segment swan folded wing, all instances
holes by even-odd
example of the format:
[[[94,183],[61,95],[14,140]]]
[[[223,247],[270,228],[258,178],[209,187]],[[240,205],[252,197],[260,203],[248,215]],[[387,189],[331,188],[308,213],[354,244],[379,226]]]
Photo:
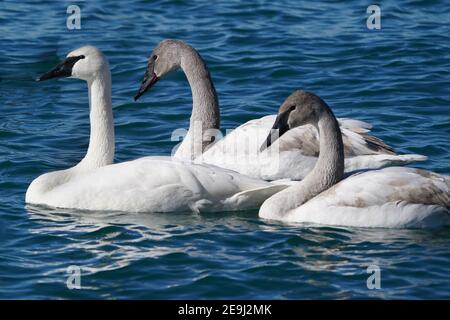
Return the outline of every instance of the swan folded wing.
[[[204,162],[233,170],[243,174],[267,180],[273,180],[287,178],[294,180],[301,180],[312,170],[319,154],[319,139],[317,130],[311,125],[305,125],[291,129],[280,138],[274,142],[269,152],[259,152],[260,145],[264,142],[272,127],[275,120],[276,115],[270,115],[249,121],[229,133],[206,151],[199,160]],[[357,120],[343,118],[339,120],[343,136],[346,157],[345,172],[352,172],[365,169],[376,169],[394,165],[404,165],[416,161],[424,161],[426,157],[415,155],[395,155],[392,149],[378,138],[368,135],[370,124]],[[274,154],[273,150],[280,150]]]
[[[369,132],[372,128],[373,126],[370,124],[366,122],[349,118],[339,118],[338,121],[340,128],[350,129],[350,130],[361,133],[365,133]]]
[[[450,217],[450,178],[419,169],[396,167],[391,167],[380,170],[367,172],[354,175],[344,180],[310,200],[300,207],[291,211],[285,218],[289,221],[307,222],[323,224],[368,227],[423,227],[436,226],[449,223]]]
[[[185,182],[180,174],[170,162],[162,160],[154,161],[145,158],[107,166],[74,176],[70,181],[61,185],[50,192],[45,196],[47,204],[55,207],[70,208],[86,210],[111,210],[135,212],[153,211],[158,212],[171,211],[175,209],[182,210],[189,210],[189,204],[198,200],[194,185]]]
[[[277,115],[269,115],[261,118],[249,121],[233,130],[207,150],[203,156],[204,161],[210,163],[214,163],[220,160],[224,155],[231,154],[238,156],[246,155],[244,156],[258,155],[260,146],[264,142],[272,127]],[[346,157],[361,155],[384,154],[395,154],[393,149],[382,141],[382,140],[368,134],[370,130],[371,125],[362,121],[351,119],[343,118],[338,120],[342,131]],[[319,141],[317,130],[311,125],[306,125],[294,128],[285,134],[272,145],[272,149],[278,150],[281,152],[295,150],[300,151],[302,155],[318,157],[319,151]]]
[[[254,189],[246,190],[238,193],[227,199],[223,202],[225,206],[228,210],[239,210],[252,209],[259,208],[264,201],[271,196],[287,188],[289,185],[279,184],[274,184],[272,185],[266,186]]]
[[[220,160],[223,156],[232,155],[237,158],[242,157],[259,157],[261,144],[265,141],[272,128],[277,115],[269,115],[261,118],[248,121],[230,132],[204,153],[203,158],[206,162],[212,163]],[[302,126],[291,130],[273,144],[271,148],[282,152],[295,150],[309,156],[317,156],[319,147],[317,133],[312,126]]]
[[[271,150],[280,150],[280,153],[266,152],[260,153],[259,149],[269,133],[273,125],[275,118],[274,114],[260,118],[252,120],[242,125],[228,133],[224,138],[220,140],[204,153],[199,160],[203,162],[236,171],[242,174],[261,179],[268,180],[273,180],[287,178],[295,180],[300,180],[311,170],[317,160],[318,150],[317,132],[307,127],[296,128],[286,133],[283,137],[275,142]],[[313,154],[313,156],[303,154]]]
[[[402,166],[411,163],[419,161],[423,161],[428,160],[426,156],[414,154],[397,155],[383,154],[377,154],[375,155],[362,155],[346,158],[345,159],[345,173],[350,174],[360,170],[369,169],[379,169],[391,166]]]
[[[158,157],[147,157],[132,161],[102,167],[75,177],[68,182],[56,188],[47,194],[45,203],[51,206],[65,208],[72,208],[86,210],[112,210],[134,212],[209,211],[222,210],[223,201],[243,191],[248,190],[269,187],[269,183],[247,177],[231,171],[208,165],[197,164]]]

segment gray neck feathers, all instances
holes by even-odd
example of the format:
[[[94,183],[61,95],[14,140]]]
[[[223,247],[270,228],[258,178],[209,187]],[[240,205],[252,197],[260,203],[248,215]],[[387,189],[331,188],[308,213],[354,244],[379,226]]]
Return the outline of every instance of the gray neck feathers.
[[[323,191],[331,187],[342,179],[344,172],[344,150],[341,132],[337,121],[331,110],[328,106],[324,105],[322,112],[316,126],[319,132],[320,142],[320,153],[316,165],[310,174],[306,177],[311,184],[314,184],[314,196]]]
[[[319,132],[320,146],[320,153],[314,168],[302,181],[295,185],[280,192],[273,197],[273,201],[279,203],[278,207],[287,212],[300,206],[337,183],[343,178],[344,170],[344,151],[341,132],[338,123],[331,110],[328,106],[324,105],[318,121],[314,124]]]
[[[210,138],[213,133],[220,128],[220,115],[218,97],[206,64],[196,50],[186,44],[181,51],[181,67],[187,77],[192,93],[193,104],[190,122],[189,134],[191,138],[192,159],[203,153],[211,142]]]

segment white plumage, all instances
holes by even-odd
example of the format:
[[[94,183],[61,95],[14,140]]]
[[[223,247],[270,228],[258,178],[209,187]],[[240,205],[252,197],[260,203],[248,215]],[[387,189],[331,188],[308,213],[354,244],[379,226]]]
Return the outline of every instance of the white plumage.
[[[270,115],[257,119],[251,120],[235,129],[204,152],[197,160],[239,172],[250,176],[268,180],[286,179],[301,180],[312,170],[319,156],[319,139],[317,131],[312,125],[306,125],[294,128],[276,140],[270,149],[260,152],[260,148],[269,134],[275,121],[276,115]],[[403,155],[395,155],[382,141],[367,135],[372,125],[358,120],[343,118],[338,119],[343,137],[346,155],[345,162],[345,172],[348,173],[368,168],[376,169],[394,165],[404,165],[416,161],[424,161],[428,157],[413,154]],[[370,145],[367,138],[370,137],[374,142]]]
[[[286,120],[277,127],[281,130],[287,130],[299,127],[307,123],[316,127],[320,138],[320,153],[319,158],[312,171],[301,181],[267,199],[260,208],[258,215],[262,218],[293,222],[346,226],[400,228],[436,227],[450,223],[450,177],[419,169],[397,167],[393,167],[356,174],[344,179],[344,146],[338,123],[331,110],[325,102],[314,94],[302,91],[296,91],[281,105],[279,113]]]
[[[45,174],[36,179],[30,186],[26,199],[27,203],[42,204],[53,207],[66,208],[73,208],[85,210],[108,210],[132,212],[163,212],[186,211],[200,212],[213,211],[228,211],[258,208],[267,197],[285,188],[283,185],[275,185],[259,180],[246,177],[238,173],[213,166],[197,164],[175,160],[169,157],[147,157],[136,160],[104,166],[85,172],[79,172],[72,169]],[[60,179],[64,180],[54,186],[50,185]]]
[[[364,227],[409,228],[435,227],[450,224],[450,178],[426,171],[412,168],[392,167],[353,175],[345,179],[311,199],[299,207],[280,214],[280,208],[271,207],[270,203],[274,198],[269,198],[260,211],[260,216],[269,219],[280,219],[287,222],[296,222],[343,226]],[[283,191],[274,197],[283,196]]]
[[[84,159],[73,168],[43,174],[31,183],[26,194],[26,203],[71,209],[140,212],[207,211],[226,211],[258,208],[267,197],[286,187],[251,178],[232,171],[210,165],[187,162],[173,159],[169,157],[148,157],[112,165],[114,154],[114,131],[111,101],[111,80],[108,62],[101,52],[94,47],[86,46],[71,52],[66,59],[54,69],[42,76],[40,81],[60,76],[70,76],[86,80],[88,84],[89,94],[91,129],[89,147]]]
[[[267,180],[288,179],[299,180],[304,178],[312,169],[317,160],[319,152],[319,140],[316,131],[309,125],[293,129],[285,135],[268,151],[260,153],[259,148],[267,136],[275,121],[276,115],[271,115],[252,120],[240,126],[215,143],[210,145],[210,133],[216,131],[220,128],[220,115],[218,99],[215,88],[206,64],[198,52],[191,46],[182,41],[169,39],[161,42],[155,47],[149,59],[144,79],[135,99],[142,95],[163,76],[180,67],[185,74],[191,87],[193,103],[189,131],[181,144],[174,154],[175,159],[193,159],[236,171],[257,178]],[[339,119],[344,140],[346,160],[345,171],[350,172],[365,169],[381,168],[391,165],[404,165],[411,162],[425,160],[426,157],[418,155],[396,155],[392,149],[379,139],[368,134],[371,125],[361,121],[349,119]]]

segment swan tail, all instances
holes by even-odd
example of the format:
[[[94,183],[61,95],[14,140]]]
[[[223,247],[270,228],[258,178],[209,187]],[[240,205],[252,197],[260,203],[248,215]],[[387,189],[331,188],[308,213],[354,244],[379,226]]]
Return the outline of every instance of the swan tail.
[[[423,155],[415,154],[407,154],[403,155],[393,155],[389,157],[385,157],[386,159],[381,162],[385,162],[387,167],[388,166],[400,166],[409,164],[414,162],[425,161],[429,158],[428,157]]]
[[[270,181],[272,184],[279,185],[288,186],[292,186],[298,183],[298,180],[292,180],[289,178],[284,178],[282,179],[281,179]]]
[[[395,151],[394,149],[379,138],[363,133],[361,134],[367,147],[378,154],[382,154],[395,155]]]
[[[375,169],[379,169],[392,166],[404,166],[411,163],[419,161],[426,161],[428,158],[425,156],[416,154],[396,155],[382,154],[377,155],[367,155],[351,157],[345,159],[345,170],[347,173],[356,171],[360,170]]]
[[[271,185],[263,187],[247,190],[238,193],[229,198],[224,201],[224,205],[230,210],[241,210],[258,209],[266,199],[275,194],[283,190],[290,185],[278,184],[271,184]]]

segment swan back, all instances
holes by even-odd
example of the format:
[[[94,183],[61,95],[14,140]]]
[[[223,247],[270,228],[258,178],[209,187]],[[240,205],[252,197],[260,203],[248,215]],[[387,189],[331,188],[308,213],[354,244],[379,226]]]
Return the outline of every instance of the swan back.
[[[112,210],[132,212],[212,211],[257,209],[266,198],[285,188],[285,185],[273,184],[241,175],[235,172],[216,167],[179,161],[169,157],[146,157],[131,161],[106,166],[87,172],[78,172],[74,175],[70,175],[66,183],[54,185],[38,197],[27,197],[27,203],[44,204],[54,207],[73,208],[87,210]]]
[[[390,167],[380,170],[370,171],[354,175],[344,180],[310,200],[303,205],[287,213],[282,219],[286,221],[304,222],[333,225],[368,227],[431,227],[448,224],[450,216],[450,177],[444,176],[420,169],[400,167]]]

